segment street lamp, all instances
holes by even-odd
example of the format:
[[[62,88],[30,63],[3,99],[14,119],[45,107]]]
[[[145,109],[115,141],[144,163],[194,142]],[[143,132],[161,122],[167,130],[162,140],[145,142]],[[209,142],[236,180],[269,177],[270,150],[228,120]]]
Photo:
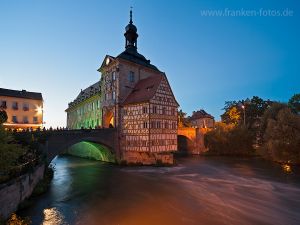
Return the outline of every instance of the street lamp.
[[[246,125],[246,121],[245,112],[245,105],[240,106],[242,107],[244,115],[244,119],[243,117],[244,121],[244,127]]]

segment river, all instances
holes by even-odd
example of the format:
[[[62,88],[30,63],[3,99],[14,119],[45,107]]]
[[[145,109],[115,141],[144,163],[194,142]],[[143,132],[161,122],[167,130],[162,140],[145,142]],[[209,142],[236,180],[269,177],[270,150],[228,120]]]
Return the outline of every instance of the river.
[[[107,225],[186,225],[268,225],[300,225],[300,173],[294,171],[287,173],[278,165],[258,159],[237,159],[208,157],[182,158],[177,161],[177,165],[173,167],[121,167],[105,163],[68,156],[60,156],[53,160],[55,167],[54,178],[47,193],[37,198],[31,207],[19,212],[22,216],[29,216],[34,224],[54,225],[58,224]]]

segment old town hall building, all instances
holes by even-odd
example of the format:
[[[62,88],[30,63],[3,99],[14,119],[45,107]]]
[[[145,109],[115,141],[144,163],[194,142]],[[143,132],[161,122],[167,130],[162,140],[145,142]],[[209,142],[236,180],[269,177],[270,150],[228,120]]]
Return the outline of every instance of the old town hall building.
[[[177,151],[177,113],[178,105],[171,88],[166,75],[153,65],[142,55],[137,50],[137,29],[132,20],[132,11],[130,11],[130,21],[125,30],[125,51],[115,57],[108,55],[104,58],[103,62],[98,70],[101,74],[100,84],[100,106],[102,118],[100,122],[100,127],[105,128],[117,128],[119,140],[119,159],[128,163],[132,163],[153,164],[158,162],[165,163],[173,163],[173,156],[172,152]],[[68,114],[68,121],[75,121],[69,116],[78,114],[72,112],[72,108],[76,108],[73,101],[70,107],[66,110]],[[68,128],[72,128],[68,122]]]

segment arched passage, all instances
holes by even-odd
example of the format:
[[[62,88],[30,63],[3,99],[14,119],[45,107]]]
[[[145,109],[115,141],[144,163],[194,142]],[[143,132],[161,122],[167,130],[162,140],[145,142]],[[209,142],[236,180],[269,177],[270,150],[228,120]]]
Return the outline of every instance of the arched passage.
[[[108,110],[108,109],[104,112],[103,119],[103,127],[108,128],[113,128],[115,126],[114,121],[114,115],[112,111],[113,110]]]
[[[193,141],[187,137],[183,135],[178,135],[178,151],[179,153],[188,154],[188,152],[191,152],[194,146]]]
[[[93,159],[106,162],[112,162],[112,163],[116,162],[116,160],[115,156],[110,149],[106,146],[102,144],[86,141],[81,141],[81,142],[74,144],[66,149],[66,153],[72,155],[80,157],[85,158]]]

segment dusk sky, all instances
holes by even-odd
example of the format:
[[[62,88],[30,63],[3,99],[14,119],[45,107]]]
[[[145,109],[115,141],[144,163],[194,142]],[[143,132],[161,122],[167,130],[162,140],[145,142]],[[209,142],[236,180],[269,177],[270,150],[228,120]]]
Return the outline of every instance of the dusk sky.
[[[130,6],[133,6],[133,21],[138,29],[138,51],[142,54],[167,75],[180,107],[190,115],[192,111],[202,108],[219,120],[225,101],[242,99],[256,95],[266,99],[286,101],[295,93],[300,93],[300,4],[298,0],[292,1],[225,0],[211,1],[207,0],[183,1],[121,1],[111,0],[107,1],[77,0],[0,0],[0,87],[4,88],[42,92],[44,100],[44,119],[47,127],[66,126],[66,115],[64,111],[79,92],[100,79],[100,73],[96,71],[100,66],[106,54],[116,56],[124,50],[124,35],[125,27],[128,23]],[[233,13],[256,11],[256,15],[233,15]],[[214,9],[227,15],[203,15],[207,13],[215,13]],[[275,11],[281,13],[290,12],[281,16],[271,15]]]

